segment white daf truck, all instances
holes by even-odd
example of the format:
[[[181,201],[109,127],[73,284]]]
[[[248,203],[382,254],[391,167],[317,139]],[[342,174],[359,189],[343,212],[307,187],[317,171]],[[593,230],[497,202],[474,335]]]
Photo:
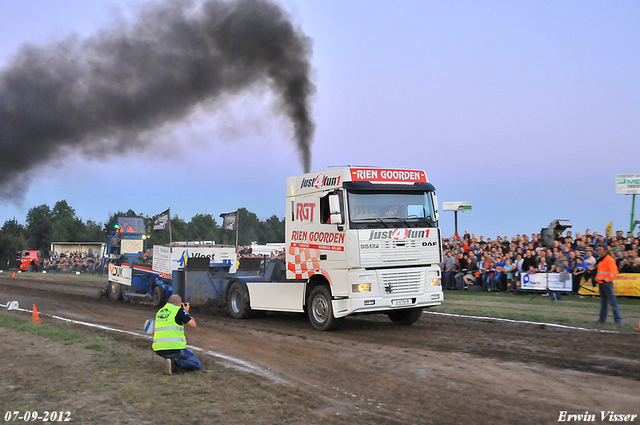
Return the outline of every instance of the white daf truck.
[[[396,324],[409,325],[420,319],[423,309],[441,304],[443,299],[439,264],[442,260],[442,247],[435,190],[424,172],[418,170],[363,167],[344,167],[287,178],[286,225],[286,261],[270,261],[265,273],[259,276],[229,276],[226,300],[232,317],[246,318],[256,311],[306,312],[314,328],[321,330],[330,330],[336,327],[339,319],[350,315],[380,313],[385,314]]]

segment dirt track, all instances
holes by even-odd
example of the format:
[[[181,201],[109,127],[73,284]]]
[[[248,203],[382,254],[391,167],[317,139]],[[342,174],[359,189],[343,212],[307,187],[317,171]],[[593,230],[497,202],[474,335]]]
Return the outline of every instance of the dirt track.
[[[194,309],[192,313],[198,323],[198,329],[187,329],[189,344],[245,362],[258,373],[312,392],[327,399],[326,415],[357,415],[359,411],[377,414],[381,422],[428,423],[557,423],[561,410],[570,414],[593,413],[600,424],[600,410],[640,415],[640,340],[637,333],[610,333],[560,329],[554,327],[461,318],[427,314],[416,324],[408,327],[396,327],[384,315],[347,318],[338,331],[327,333],[313,331],[305,316],[290,314],[269,314],[264,318],[242,321],[233,320],[223,312],[212,312]],[[109,301],[98,297],[98,284],[86,283],[31,281],[0,277],[0,303],[18,299],[22,307],[29,308],[35,303],[40,314],[52,314],[141,333],[144,321],[155,315],[153,306]],[[219,362],[234,364],[220,356]]]

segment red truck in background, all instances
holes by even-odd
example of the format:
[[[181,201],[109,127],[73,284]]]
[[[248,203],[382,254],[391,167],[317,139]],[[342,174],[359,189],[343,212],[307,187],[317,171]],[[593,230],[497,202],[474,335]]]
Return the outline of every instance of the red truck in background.
[[[38,250],[27,250],[23,251],[18,251],[16,259],[16,266],[18,270],[25,271],[30,271],[34,268],[29,269],[33,261],[36,266],[39,262],[40,258]]]

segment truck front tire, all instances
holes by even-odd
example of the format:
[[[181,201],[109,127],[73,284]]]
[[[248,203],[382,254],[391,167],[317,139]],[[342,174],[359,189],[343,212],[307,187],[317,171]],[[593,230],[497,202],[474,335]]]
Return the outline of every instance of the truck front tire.
[[[230,314],[233,318],[240,319],[250,318],[251,312],[248,294],[245,287],[241,282],[235,281],[230,286],[228,294],[228,305]]]
[[[423,308],[413,308],[411,309],[405,309],[391,312],[387,313],[389,318],[394,324],[407,326],[412,324],[418,321],[422,316]]]
[[[121,285],[115,282],[111,281],[109,283],[109,297],[114,300],[121,300],[122,298],[122,289]]]
[[[338,321],[334,316],[331,301],[331,294],[329,289],[325,284],[314,288],[309,296],[307,310],[310,321],[313,327],[317,330],[324,331],[328,331],[336,329]]]

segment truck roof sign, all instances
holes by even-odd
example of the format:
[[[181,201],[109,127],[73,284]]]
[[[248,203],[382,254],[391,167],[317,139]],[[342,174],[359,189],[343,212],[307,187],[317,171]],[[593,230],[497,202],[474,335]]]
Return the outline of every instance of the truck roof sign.
[[[390,183],[406,183],[427,182],[426,174],[422,171],[416,170],[388,169],[368,168],[351,168],[350,171],[352,181],[364,181]]]

